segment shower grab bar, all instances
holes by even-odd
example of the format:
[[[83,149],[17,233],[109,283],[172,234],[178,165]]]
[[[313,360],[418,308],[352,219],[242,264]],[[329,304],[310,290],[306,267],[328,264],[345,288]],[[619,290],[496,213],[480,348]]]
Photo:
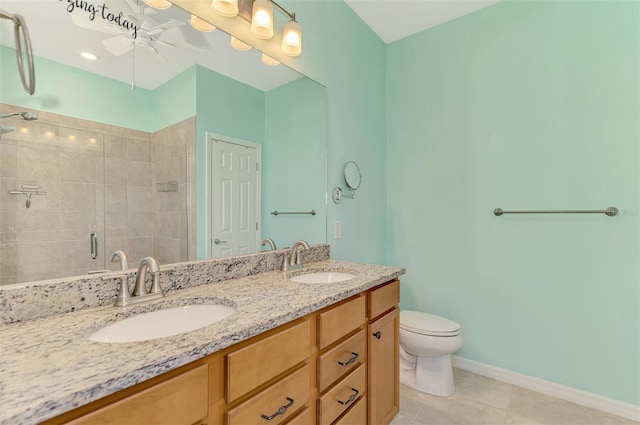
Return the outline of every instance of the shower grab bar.
[[[609,207],[603,210],[532,210],[510,211],[505,211],[500,208],[496,208],[493,212],[496,216],[500,216],[504,214],[545,214],[568,213],[586,213],[605,214],[610,217],[618,214],[619,210],[615,207]]]
[[[271,212],[270,214],[277,216],[278,215],[293,215],[297,214],[301,215],[303,214],[307,214],[315,216],[317,211],[313,210],[306,212],[280,212],[276,210],[276,211]]]

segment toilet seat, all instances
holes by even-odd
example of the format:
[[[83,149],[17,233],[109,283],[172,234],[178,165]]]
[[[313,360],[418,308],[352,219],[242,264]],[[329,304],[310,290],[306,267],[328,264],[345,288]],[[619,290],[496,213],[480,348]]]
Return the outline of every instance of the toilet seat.
[[[461,325],[451,320],[438,316],[422,312],[404,310],[400,312],[400,328],[406,331],[423,335],[441,337],[450,337],[459,335],[461,332]]]

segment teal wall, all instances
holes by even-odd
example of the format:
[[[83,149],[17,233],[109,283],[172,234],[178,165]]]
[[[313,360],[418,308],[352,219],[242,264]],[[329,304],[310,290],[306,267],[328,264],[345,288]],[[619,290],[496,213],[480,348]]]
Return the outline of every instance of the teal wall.
[[[307,78],[301,78],[283,86],[266,92],[265,127],[267,148],[262,151],[263,178],[262,197],[262,235],[273,238],[278,247],[290,246],[297,240],[303,239],[311,244],[326,243],[326,217],[325,198],[317,195],[326,191],[326,101],[325,88]],[[273,215],[269,213],[275,210],[280,211],[316,211],[316,215]]]
[[[265,96],[264,92],[200,66],[196,66],[196,80],[197,84],[196,105],[196,181],[201,182],[207,181],[206,169],[207,163],[206,132],[212,132],[263,145],[265,138]],[[197,219],[197,246],[198,258],[206,258],[207,199],[206,186],[199,183],[196,187]]]
[[[34,95],[30,96],[24,91],[18,72],[14,50],[0,45],[0,102],[94,121],[145,131],[153,131],[154,116],[149,104],[154,101],[151,91],[139,88],[132,90],[129,85],[39,57],[34,58],[36,73],[36,90]]]
[[[345,186],[341,178],[343,165],[350,160],[357,161],[362,171],[363,181],[355,200],[345,199],[339,206],[328,200],[328,229],[327,240],[331,243],[331,257],[364,262],[385,263],[387,250],[385,230],[386,224],[386,46],[343,1],[319,0],[298,1],[286,0],[281,3],[289,10],[294,11],[303,29],[303,55],[291,62],[291,66],[327,87],[327,105],[328,193],[337,185]],[[342,221],[342,239],[333,239],[333,225],[335,221]]]
[[[402,307],[440,314],[462,323],[465,341],[461,356],[634,404],[640,404],[640,272],[639,265],[640,123],[640,2],[590,1],[506,1],[389,45],[387,60],[388,177],[387,187],[389,262],[408,268],[401,287]],[[493,215],[492,209],[601,209],[614,205],[622,211],[616,218],[603,215]]]
[[[154,90],[153,93],[154,131],[162,129],[196,115],[196,67],[192,66],[183,72]]]

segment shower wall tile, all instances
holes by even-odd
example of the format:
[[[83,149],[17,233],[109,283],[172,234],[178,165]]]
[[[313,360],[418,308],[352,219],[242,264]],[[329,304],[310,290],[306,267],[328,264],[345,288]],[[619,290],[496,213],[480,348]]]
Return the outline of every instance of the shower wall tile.
[[[86,239],[73,241],[64,241],[64,247],[59,254],[59,259],[64,268],[69,269],[77,269],[94,270],[103,269],[102,264],[103,262],[98,259],[95,260],[90,257],[91,253],[89,241],[88,236]]]
[[[106,184],[113,185],[127,185],[127,162],[125,159],[111,158],[108,157],[104,159],[105,174],[104,178]]]
[[[120,239],[128,237],[128,226],[127,213],[123,210],[124,211],[112,212],[105,212],[105,230],[108,240],[112,238]]]
[[[96,212],[96,195],[95,184],[68,182],[60,182],[60,189],[61,211],[79,211]]]
[[[139,141],[133,140],[128,140],[127,145],[127,158],[130,160],[149,162],[151,162],[152,158],[152,153],[151,144],[146,142]]]
[[[187,232],[186,214],[183,212],[157,212],[154,213],[154,236],[161,238],[168,238],[177,239],[186,238]]]
[[[59,152],[59,176],[60,180],[64,181],[96,183],[97,179],[97,168],[96,170],[97,158],[95,155],[90,155],[64,151]]]
[[[58,156],[58,149],[50,147],[40,147],[21,145],[17,147],[17,176],[22,179],[51,180],[57,179],[59,175]]]
[[[127,184],[131,186],[139,186],[152,187],[152,166],[151,162],[136,161],[130,160],[127,163]]]
[[[104,190],[105,191],[104,198],[105,210],[107,213],[114,212],[121,214],[126,214],[127,208],[127,186],[105,185]]]
[[[127,140],[120,137],[112,136],[106,136],[105,139],[104,150],[104,156],[110,158],[114,158],[127,159]]]
[[[23,210],[18,210],[16,214],[16,226],[19,232],[37,232],[58,231],[60,227],[60,212],[41,211],[24,208]]]
[[[60,242],[53,242],[22,243],[17,245],[17,254],[16,261],[18,266],[17,271],[18,275],[29,275],[49,273],[52,270],[58,270],[60,262],[60,255],[63,247]]]
[[[127,199],[131,200],[128,204],[128,211],[133,212],[152,212],[152,192],[150,187],[145,187],[127,186]]]
[[[0,178],[0,211],[13,211],[17,210],[18,200],[18,195],[13,195],[9,194],[9,191],[18,189],[18,180],[14,178]]]
[[[151,211],[147,212],[133,212],[129,211],[127,216],[128,234],[131,237],[153,237],[153,214]]]
[[[62,240],[84,240],[88,243],[90,234],[97,230],[97,217],[96,217],[85,212],[67,212],[60,215],[60,227],[59,238]]]
[[[103,152],[103,135],[101,134],[90,131],[85,131],[75,128],[71,128],[61,127],[59,131],[59,146],[66,151],[74,152],[97,155],[98,154],[101,156]]]
[[[22,185],[38,185],[40,191],[46,192],[46,195],[32,195],[31,200],[31,205],[29,210],[33,211],[37,210],[56,211],[60,211],[60,183],[56,180],[49,181],[45,180],[19,180],[13,189],[18,190],[22,190]],[[26,209],[26,195],[9,195],[16,198],[16,204],[17,210]]]
[[[0,244],[0,277],[17,276],[17,244]]]
[[[130,238],[129,243],[129,247],[130,253],[126,253],[129,255],[129,260],[130,264],[136,265],[145,257],[154,255],[153,250],[153,237],[144,237],[142,238]]]
[[[17,177],[17,147],[13,145],[0,144],[0,177]]]

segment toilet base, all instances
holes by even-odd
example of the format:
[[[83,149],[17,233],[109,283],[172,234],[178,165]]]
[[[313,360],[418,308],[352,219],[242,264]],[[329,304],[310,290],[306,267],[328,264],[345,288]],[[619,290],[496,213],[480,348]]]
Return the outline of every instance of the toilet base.
[[[409,370],[405,367],[401,368],[400,379],[400,383],[416,390],[436,396],[445,397],[452,395],[455,391],[452,368],[451,357],[448,355],[439,357],[417,357],[416,366],[414,370]]]

